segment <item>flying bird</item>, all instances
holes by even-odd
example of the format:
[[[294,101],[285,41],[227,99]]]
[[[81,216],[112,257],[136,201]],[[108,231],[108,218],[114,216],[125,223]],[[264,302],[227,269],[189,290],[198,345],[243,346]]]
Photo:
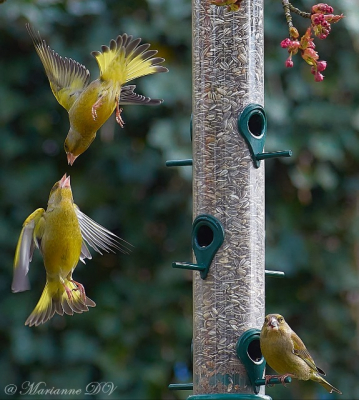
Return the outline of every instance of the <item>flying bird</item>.
[[[58,102],[68,111],[69,116],[70,128],[64,144],[65,151],[67,155],[68,164],[72,165],[78,156],[86,151],[96,136],[96,132],[109,118],[116,109],[116,122],[123,128],[124,122],[121,116],[122,109],[119,105],[157,105],[162,103],[162,99],[154,99],[135,93],[135,85],[124,85],[128,82],[140,77],[162,72],[168,72],[167,68],[161,65],[165,60],[159,57],[154,57],[158,50],[149,50],[150,44],[140,44],[141,38],[134,39],[125,33],[118,36],[116,40],[112,39],[109,46],[102,45],[101,51],[93,51],[92,54],[97,61],[100,73],[98,78],[90,82],[90,73],[85,66],[70,58],[63,58],[48,46],[45,40],[41,38],[40,34],[35,32],[30,25],[26,24],[27,29],[31,37],[37,53],[41,59],[53,93]]]
[[[46,211],[42,208],[36,209],[25,221],[18,242],[15,255],[12,288],[12,292],[21,292],[30,289],[28,276],[29,267],[35,247],[39,249],[42,255],[46,273],[46,284],[40,299],[35,308],[27,319],[24,325],[35,326],[44,323],[53,317],[55,313],[61,315],[66,314],[81,313],[96,305],[86,294],[83,285],[73,279],[72,275],[80,259],[84,264],[86,259],[92,258],[86,243],[102,255],[101,250],[108,252],[118,250],[128,253],[127,243],[82,213],[76,204],[74,204],[70,182],[70,177],[65,174],[60,181],[56,182],[51,190]]]

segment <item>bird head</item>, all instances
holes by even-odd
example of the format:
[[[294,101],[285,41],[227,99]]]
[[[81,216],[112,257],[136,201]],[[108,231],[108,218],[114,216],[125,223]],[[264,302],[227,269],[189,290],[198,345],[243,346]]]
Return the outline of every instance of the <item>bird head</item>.
[[[69,132],[65,140],[64,144],[64,148],[67,155],[68,164],[72,166],[77,157],[82,153],[79,149],[79,144],[81,139],[80,135],[76,134],[78,133],[71,128],[70,128]]]
[[[63,201],[70,200],[72,203],[73,201],[71,186],[70,181],[70,176],[67,176],[66,173],[65,173],[61,180],[55,183],[50,192],[50,194],[48,204],[50,206],[54,206],[59,204]]]
[[[265,319],[263,327],[270,331],[277,331],[281,329],[286,323],[283,317],[279,314],[268,314],[265,318]]]
[[[77,131],[70,127],[69,131],[64,143],[64,148],[67,155],[68,164],[72,166],[78,156],[80,155],[88,148],[92,141],[89,142],[82,137]]]

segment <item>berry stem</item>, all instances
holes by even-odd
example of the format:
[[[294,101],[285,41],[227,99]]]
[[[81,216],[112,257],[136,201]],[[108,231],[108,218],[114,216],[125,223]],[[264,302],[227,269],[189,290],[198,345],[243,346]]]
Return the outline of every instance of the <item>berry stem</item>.
[[[285,16],[289,30],[293,27],[292,18],[290,10],[291,3],[290,5],[289,0],[282,0],[282,3],[284,11]]]
[[[304,18],[311,18],[311,13],[306,12],[302,11],[299,9],[295,7],[290,3],[288,2],[289,7],[290,11],[291,11],[299,15]]]

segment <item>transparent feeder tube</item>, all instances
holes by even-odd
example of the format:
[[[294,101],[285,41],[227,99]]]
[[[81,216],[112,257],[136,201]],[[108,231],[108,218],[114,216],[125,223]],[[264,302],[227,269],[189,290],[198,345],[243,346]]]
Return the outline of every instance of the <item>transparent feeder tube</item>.
[[[225,240],[212,262],[207,278],[203,280],[198,272],[194,272],[194,332],[193,341],[194,395],[218,393],[253,393],[245,370],[236,354],[236,343],[242,333],[251,328],[261,328],[265,310],[264,221],[264,161],[258,169],[254,167],[248,147],[238,132],[237,125],[238,114],[250,103],[264,104],[263,76],[263,0],[243,0],[239,12],[228,12],[225,7],[210,5],[208,0],[193,0],[193,188],[194,218],[201,214],[211,214],[221,222],[225,231]]]

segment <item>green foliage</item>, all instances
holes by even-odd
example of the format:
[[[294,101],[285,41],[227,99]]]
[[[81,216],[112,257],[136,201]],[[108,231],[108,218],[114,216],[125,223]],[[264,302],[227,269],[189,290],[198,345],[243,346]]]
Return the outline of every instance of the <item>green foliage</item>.
[[[188,392],[170,393],[166,386],[171,382],[192,379],[186,375],[191,366],[192,306],[191,273],[172,269],[170,262],[190,260],[191,204],[191,171],[190,167],[166,169],[164,162],[168,158],[191,157],[189,123],[191,108],[191,5],[189,0],[139,0],[134,2],[113,0],[40,0],[9,0],[0,5],[0,105],[1,143],[0,208],[1,212],[0,241],[2,260],[0,271],[0,339],[0,392],[9,383],[46,382],[48,387],[85,389],[90,382],[112,382],[118,387],[111,398],[128,399],[187,398]],[[322,58],[328,61],[324,82],[316,84],[299,56],[291,70],[284,68],[285,52],[278,44],[287,34],[280,0],[267,0],[265,33],[266,109],[268,120],[267,150],[293,149],[293,158],[266,162],[267,268],[284,270],[288,276],[283,280],[267,279],[267,312],[281,312],[305,342],[319,365],[327,371],[329,381],[344,392],[344,398],[359,398],[358,372],[359,330],[358,262],[359,228],[359,146],[358,47],[354,26],[345,20],[335,26],[329,38],[317,46]],[[160,107],[126,107],[123,114],[126,124],[121,130],[112,117],[101,130],[94,144],[76,162],[73,168],[67,166],[63,143],[68,127],[67,113],[56,103],[25,27],[26,20],[31,23],[57,52],[85,64],[95,77],[97,65],[89,53],[123,32],[142,37],[164,56],[170,73],[147,77],[136,82],[138,92],[166,100]],[[65,172],[70,173],[76,202],[84,212],[135,246],[131,255],[93,255],[93,259],[75,269],[75,278],[84,284],[88,294],[98,304],[90,312],[72,317],[55,317],[43,326],[31,329],[22,325],[38,300],[44,285],[45,275],[40,255],[35,255],[30,272],[32,291],[11,295],[12,264],[15,246],[24,219],[36,208],[45,207],[50,188]],[[275,399],[329,398],[319,385],[296,381],[287,387],[268,388],[267,393]],[[343,4],[333,4],[337,11],[348,13]],[[296,6],[310,8],[307,1]]]

